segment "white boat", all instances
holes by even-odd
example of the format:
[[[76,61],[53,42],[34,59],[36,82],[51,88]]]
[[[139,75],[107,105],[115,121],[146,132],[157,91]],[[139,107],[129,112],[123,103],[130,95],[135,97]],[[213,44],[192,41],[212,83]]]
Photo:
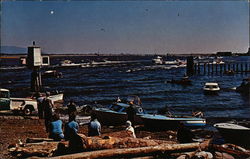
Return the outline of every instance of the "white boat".
[[[63,99],[63,93],[58,93],[60,94],[51,95],[48,97],[53,103],[56,102],[62,101]]]
[[[145,127],[156,130],[159,129],[165,130],[170,129],[178,129],[179,124],[182,123],[186,126],[193,127],[199,127],[204,126],[206,125],[206,121],[204,118],[194,117],[188,117],[182,116],[184,117],[178,116],[169,117],[167,116],[162,115],[144,114],[146,115],[142,115],[141,117],[145,126]]]
[[[161,56],[157,56],[156,58],[152,59],[152,62],[156,64],[163,64],[163,60]]]
[[[63,62],[62,60],[60,66],[65,67],[79,67],[82,65],[79,63],[80,64],[74,63],[70,60],[64,60]]]
[[[215,94],[219,92],[220,91],[220,87],[219,87],[218,83],[212,82],[209,82],[205,83],[205,84],[203,88],[205,94]]]
[[[242,126],[237,124],[229,123],[217,123],[213,125],[219,132],[226,142],[235,144],[243,146],[248,146],[246,147],[250,148],[250,128],[248,127]]]

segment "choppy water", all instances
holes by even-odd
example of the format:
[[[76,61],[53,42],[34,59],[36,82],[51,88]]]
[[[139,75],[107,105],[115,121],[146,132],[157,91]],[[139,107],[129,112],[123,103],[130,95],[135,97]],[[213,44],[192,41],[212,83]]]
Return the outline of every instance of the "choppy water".
[[[173,111],[177,113],[190,113],[195,109],[201,109],[207,117],[227,117],[232,118],[237,117],[248,118],[250,113],[250,97],[242,95],[230,89],[240,85],[242,79],[250,76],[250,74],[222,75],[197,75],[190,78],[192,81],[193,86],[184,86],[171,84],[165,82],[168,80],[181,78],[186,71],[186,68],[171,68],[165,65],[155,65],[151,62],[152,56],[122,56],[106,57],[95,56],[91,57],[69,57],[51,58],[52,65],[56,65],[62,60],[69,59],[76,63],[88,60],[99,60],[105,58],[109,60],[123,61],[120,63],[102,66],[77,68],[55,68],[63,74],[63,78],[49,78],[43,79],[43,83],[46,90],[56,90],[63,91],[65,95],[65,103],[72,99],[79,105],[95,102],[106,105],[116,100],[118,96],[124,99],[129,95],[137,95],[141,98],[144,108],[151,110],[167,106]],[[31,71],[26,68],[17,66],[17,60],[2,60],[0,72],[0,87],[10,89],[13,96],[19,97],[27,95],[30,85],[30,77]],[[202,88],[205,82],[212,82],[218,82],[222,90],[217,95],[211,96],[203,94]],[[232,57],[226,60],[249,61],[250,57]]]

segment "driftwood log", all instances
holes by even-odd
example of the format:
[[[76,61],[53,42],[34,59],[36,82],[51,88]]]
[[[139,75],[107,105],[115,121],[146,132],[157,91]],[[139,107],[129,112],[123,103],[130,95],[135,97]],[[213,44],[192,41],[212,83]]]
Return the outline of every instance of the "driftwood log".
[[[152,154],[165,152],[168,151],[177,151],[191,149],[207,149],[209,145],[209,141],[206,141],[202,143],[197,143],[177,144],[168,144],[164,143],[160,145],[156,146],[141,147],[133,148],[113,149],[100,150],[88,152],[79,153],[68,155],[54,157],[51,159],[69,159],[67,158],[74,159],[92,159],[96,158],[115,157],[119,157],[130,156],[128,157],[135,156],[143,156],[147,155],[147,156]]]
[[[26,143],[33,143],[46,142],[52,142],[55,140],[48,138],[27,138],[26,141]]]
[[[221,152],[225,152],[232,155],[237,156],[241,158],[245,158],[250,157],[250,151],[243,148],[239,146],[231,144],[225,144],[223,145],[212,145],[212,148],[217,151]]]

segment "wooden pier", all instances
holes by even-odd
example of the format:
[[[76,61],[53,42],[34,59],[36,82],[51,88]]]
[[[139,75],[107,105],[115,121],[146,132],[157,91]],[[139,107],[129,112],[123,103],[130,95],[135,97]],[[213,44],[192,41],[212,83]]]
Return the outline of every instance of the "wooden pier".
[[[189,57],[187,61],[187,74],[190,75],[227,75],[242,74],[246,74],[250,73],[250,61],[240,62],[231,62],[233,61],[228,62],[226,61],[222,63],[200,62],[194,61],[193,61],[192,57]]]

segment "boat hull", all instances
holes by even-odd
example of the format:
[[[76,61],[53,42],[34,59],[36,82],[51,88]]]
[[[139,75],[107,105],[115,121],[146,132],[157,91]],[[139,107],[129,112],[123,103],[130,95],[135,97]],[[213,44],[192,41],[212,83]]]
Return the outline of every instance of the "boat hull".
[[[206,124],[206,120],[201,118],[192,118],[194,117],[188,118],[171,118],[160,115],[145,115],[140,117],[142,118],[145,127],[146,127],[153,130],[174,130],[178,129],[179,126],[181,122],[186,126],[193,127],[198,127],[205,126]]]
[[[238,125],[227,123],[219,123],[214,125],[214,127],[219,131],[220,135],[224,138],[225,142],[230,143],[231,143],[242,146],[248,148],[250,148],[250,130],[249,128],[243,129],[237,128],[237,129],[232,127],[236,126]],[[221,124],[227,125],[227,127],[226,127]],[[230,128],[231,127],[233,128]]]

